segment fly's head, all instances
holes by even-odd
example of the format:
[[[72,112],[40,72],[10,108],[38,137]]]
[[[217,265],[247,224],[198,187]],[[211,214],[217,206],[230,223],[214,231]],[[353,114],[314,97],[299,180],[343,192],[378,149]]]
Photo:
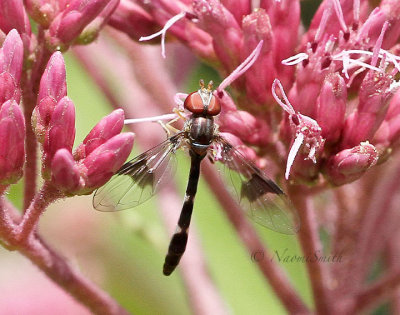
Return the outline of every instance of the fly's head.
[[[192,114],[204,116],[215,116],[219,114],[221,110],[221,106],[219,101],[213,94],[213,83],[211,80],[205,88],[204,80],[200,80],[200,90],[190,93],[187,97],[184,102],[184,108],[191,112]]]

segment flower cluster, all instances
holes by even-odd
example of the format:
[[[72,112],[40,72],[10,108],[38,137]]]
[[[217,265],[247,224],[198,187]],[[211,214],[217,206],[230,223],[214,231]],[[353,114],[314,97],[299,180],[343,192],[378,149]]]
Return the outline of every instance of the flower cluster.
[[[0,240],[0,245],[20,251],[59,284],[67,289],[79,300],[92,305],[91,309],[101,308],[101,312],[122,314],[126,313],[119,305],[100,290],[79,275],[52,249],[44,242],[36,231],[40,217],[50,203],[68,196],[88,194],[108,181],[126,160],[133,146],[133,133],[121,133],[124,120],[124,113],[122,109],[115,110],[96,125],[78,147],[73,151],[75,136],[75,107],[73,101],[67,96],[66,73],[64,60],[60,51],[65,51],[73,45],[92,42],[106,23],[118,4],[119,0],[71,1],[35,0],[0,1]],[[12,184],[18,182],[24,174],[23,210],[18,211],[4,195]],[[40,190],[35,186],[38,178],[37,163],[39,155],[41,156],[41,172],[43,184]],[[41,155],[37,152],[40,144]]]
[[[287,175],[296,181],[311,183],[317,181],[321,172],[329,182],[339,185],[353,181],[363,175],[369,168],[385,158],[393,149],[400,131],[396,116],[398,105],[396,74],[400,68],[397,55],[400,26],[398,16],[400,5],[397,1],[383,1],[375,10],[368,1],[323,1],[312,21],[309,30],[298,40],[300,32],[300,3],[296,1],[260,1],[260,8],[251,8],[251,1],[240,1],[236,2],[212,0],[177,1],[173,3],[160,0],[142,4],[123,1],[108,23],[136,39],[153,33],[158,24],[168,26],[168,33],[178,38],[202,58],[217,66],[223,76],[233,71],[254,49],[262,39],[263,43],[260,55],[252,67],[233,83],[236,105],[226,93],[220,95],[223,108],[220,121],[220,130],[234,134],[248,145],[264,148],[285,145],[287,152],[278,156],[282,159],[288,156]],[[284,106],[285,114],[281,116],[276,106],[285,90],[291,111]],[[280,92],[270,88],[277,77],[282,84]]]
[[[43,152],[42,161],[42,175],[45,180],[51,180],[56,187],[68,194],[80,194],[91,193],[94,189],[103,185],[119,168],[127,158],[132,148],[133,142],[133,135],[129,133],[120,134],[124,120],[124,114],[122,110],[116,110],[101,120],[72,154],[72,149],[75,137],[75,110],[73,102],[67,96],[66,78],[64,61],[61,52],[56,52],[51,57],[41,79],[37,103],[32,116],[33,126],[38,140],[42,145]]]
[[[118,4],[118,0],[101,0],[89,1],[75,0],[71,1],[31,0],[26,1],[24,6],[21,0],[13,0],[9,1],[2,1],[3,11],[9,13],[16,18],[16,22],[11,19],[1,19],[4,21],[8,21],[9,25],[5,25],[1,27],[2,31],[6,32],[12,28],[16,28],[21,33],[30,33],[30,27],[27,13],[40,26],[40,30],[46,43],[51,49],[66,50],[68,46],[74,43],[88,43],[94,40],[97,36],[99,32],[106,23]]]
[[[106,182],[122,164],[128,156],[133,144],[133,134],[119,134],[123,126],[124,114],[122,110],[117,110],[101,120],[94,128],[73,154],[72,149],[75,138],[75,110],[73,102],[67,97],[66,74],[64,61],[61,52],[50,53],[52,48],[64,49],[76,41],[87,41],[94,38],[116,7],[118,1],[103,0],[86,2],[82,1],[63,2],[43,1],[27,1],[26,10],[21,0],[1,1],[0,25],[2,33],[5,36],[0,55],[1,70],[0,77],[0,135],[1,140],[0,153],[0,180],[3,185],[16,182],[22,175],[22,170],[25,160],[25,137],[30,133],[26,133],[25,120],[28,128],[30,128],[31,113],[29,103],[33,103],[32,123],[37,140],[42,144],[42,176],[67,195],[89,193]],[[37,38],[32,34],[27,12],[31,15],[40,26],[39,34],[43,34],[44,38]],[[35,75],[41,79],[30,86],[20,86],[22,75],[25,75],[25,80],[34,79]],[[29,64],[26,60],[47,61],[42,56],[50,56],[47,65]],[[37,85],[38,94],[30,99],[21,99],[22,89],[26,96],[35,91]],[[23,100],[25,107],[25,116],[20,105]],[[42,68],[44,73],[33,73]],[[33,155],[26,158],[36,159]],[[23,65],[27,68],[22,72]],[[6,14],[13,17],[11,20]]]
[[[0,51],[0,124],[0,184],[3,185],[14,183],[21,178],[25,157],[24,138],[25,140],[25,120],[21,109],[19,105],[21,97],[20,83],[23,57],[23,43],[16,30],[12,30],[7,36]]]

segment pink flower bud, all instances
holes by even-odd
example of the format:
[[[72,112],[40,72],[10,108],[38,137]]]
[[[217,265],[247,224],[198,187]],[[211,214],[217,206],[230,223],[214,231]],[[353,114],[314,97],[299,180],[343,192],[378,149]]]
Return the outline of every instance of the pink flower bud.
[[[293,172],[296,180],[303,181],[307,183],[311,183],[317,178],[319,169],[320,161],[319,159],[323,152],[325,140],[321,135],[321,129],[315,120],[303,115],[299,114],[298,115],[289,117],[290,123],[292,125],[292,129],[296,129],[296,134],[291,146],[288,157],[285,175],[286,180]]]
[[[212,39],[210,35],[198,27],[193,23],[197,23],[197,16],[190,12],[190,9],[180,2],[168,1],[154,1],[141,5],[146,8],[144,10],[138,5],[131,2],[123,1],[111,17],[109,24],[125,33],[132,38],[142,41],[150,41],[157,43],[156,37],[161,36],[161,54],[165,59],[165,37],[167,32],[185,43],[201,57],[209,60],[209,62],[215,62],[216,58],[214,50],[212,46]],[[163,29],[159,30],[159,25],[163,25]]]
[[[42,0],[25,0],[26,9],[33,20],[45,28],[48,28],[51,22],[54,18],[56,14],[56,9],[52,4]]]
[[[220,135],[226,140],[236,149],[243,155],[246,159],[255,163],[257,159],[257,155],[255,151],[251,148],[247,146],[242,142],[240,138],[236,136],[231,133],[225,132],[221,132]],[[218,160],[218,159],[219,158],[215,159]]]
[[[0,183],[3,185],[14,183],[22,176],[22,170],[25,159],[25,150],[24,146],[25,132],[25,124],[23,115],[20,108],[16,102],[10,100],[3,104],[0,109]]]
[[[85,27],[102,11],[109,1],[110,0],[95,0],[91,1],[77,0],[72,0],[69,4],[52,22],[49,29],[49,37],[48,39],[51,45],[57,46],[62,44],[67,45],[76,39]]]
[[[316,116],[317,105],[316,101],[319,94],[321,90],[321,84],[323,80],[323,77],[315,74],[312,70],[310,72],[310,65],[307,69],[299,69],[299,73],[301,73],[292,88],[290,89],[288,97],[289,97],[295,110],[307,116],[312,117]],[[313,75],[315,77],[312,79]]]
[[[226,91],[222,90],[218,90],[216,96],[219,100],[221,104],[221,115],[220,117],[227,113],[231,111],[237,111],[237,107],[234,101]]]
[[[44,97],[50,97],[57,102],[63,97],[67,95],[66,76],[65,64],[64,59],[61,52],[57,51],[58,52],[53,53],[49,60],[41,79],[40,84],[38,98],[39,103]]]
[[[271,141],[270,136],[271,132],[269,127],[265,121],[255,117],[251,114],[245,111],[230,111],[221,116],[219,120],[220,126],[220,130],[224,132],[228,132],[237,136],[244,141],[250,144],[258,145],[262,146],[267,144]]]
[[[375,44],[379,37],[384,23],[388,22],[390,26],[387,31],[383,40],[382,47],[384,49],[388,49],[397,43],[400,35],[400,23],[399,19],[400,11],[400,3],[395,0],[385,0],[387,1],[382,1],[380,7],[375,9],[370,15],[360,31],[360,38],[364,40],[368,40],[371,45]]]
[[[70,151],[66,149],[61,149],[56,152],[51,163],[51,169],[52,183],[59,189],[67,193],[72,193],[80,189],[80,175],[78,167],[77,167]]]
[[[124,123],[124,111],[121,109],[117,109],[107,116],[100,120],[100,121],[90,132],[76,150],[74,154],[76,160],[82,159],[88,156],[91,152],[104,143],[116,135],[120,133],[123,127]]]
[[[243,18],[242,26],[244,35],[243,48],[241,51],[241,58],[244,60],[262,39],[263,41],[263,46],[261,52],[254,65],[251,67],[244,73],[247,95],[258,104],[264,104],[272,101],[272,96],[269,92],[273,81],[277,75],[275,65],[275,56],[274,52],[275,46],[274,37],[268,15],[266,13],[264,9],[260,9]]]
[[[281,107],[289,114],[288,118],[282,121],[283,136],[290,137],[293,139],[289,153],[286,167],[285,178],[288,179],[293,165],[295,163],[295,169],[302,180],[309,181],[314,181],[318,171],[316,166],[318,157],[322,154],[324,146],[325,140],[321,135],[322,131],[316,120],[296,112],[289,101],[279,80],[276,79],[272,86],[272,95]],[[282,101],[276,92],[279,92],[283,99]],[[312,167],[310,160],[314,165]],[[300,160],[300,164],[296,163]],[[298,156],[295,162],[295,159],[298,154]]]
[[[379,128],[375,134],[373,141],[374,145],[377,147],[379,152],[389,149],[395,144],[399,143],[400,131],[400,90],[397,91],[390,101],[389,108],[387,112],[384,120]]]
[[[20,88],[16,86],[14,78],[7,72],[4,72],[0,74],[0,103],[3,103],[8,100],[14,100],[18,103],[20,102],[21,94]]]
[[[57,150],[64,148],[71,152],[75,136],[75,110],[73,102],[67,97],[63,97],[57,104],[51,117],[50,122],[46,131],[43,147],[43,175],[46,179],[48,174],[47,171],[51,164],[52,159]]]
[[[238,111],[234,102],[230,96],[225,91],[221,90],[215,94],[219,99],[222,108],[221,113],[218,119],[218,124],[221,131],[229,133],[238,137],[242,140],[250,144],[263,145],[270,143],[271,139],[270,137],[271,133],[270,127],[264,120],[260,119],[245,111]]]
[[[21,0],[8,0],[6,1],[0,1],[0,28],[3,32],[7,33],[13,29],[16,29],[20,34],[24,34],[31,35],[31,30],[30,26],[29,19],[25,11],[23,1]]]
[[[67,95],[66,74],[65,65],[63,57],[60,52],[55,52],[51,57],[42,76],[40,83],[37,105],[34,110],[32,119],[36,134],[40,142],[42,142],[44,135],[49,124],[54,110],[58,102]]]
[[[293,179],[296,183],[300,183],[309,184],[315,183],[318,178],[320,170],[321,165],[321,161],[319,159],[315,162],[311,159],[308,158],[308,152],[299,152],[293,165],[290,171],[290,178]],[[285,177],[288,178],[289,175]],[[318,152],[321,153],[321,151]]]
[[[221,2],[225,8],[231,12],[234,16],[239,26],[242,22],[243,17],[251,13],[251,2],[247,0],[238,0],[234,1],[228,0],[221,0]]]
[[[335,71],[331,58],[329,55],[330,51],[335,44],[336,38],[332,36],[324,36],[324,39],[319,42],[315,47],[310,44],[307,45],[307,59],[304,59],[302,63],[298,65],[296,76],[296,80],[289,92],[289,97],[295,110],[304,115],[314,118],[316,117],[317,108],[317,104],[316,100],[320,93],[322,85],[326,76]]]
[[[347,88],[343,78],[339,74],[335,73],[326,77],[319,96],[317,100],[317,110],[316,119],[322,130],[321,135],[324,138],[328,141],[334,142],[338,140],[341,134],[342,129],[344,125],[344,121],[346,108],[347,94]]]
[[[99,33],[108,21],[118,5],[120,1],[118,0],[109,0],[108,4],[104,8],[95,18],[95,19],[88,24],[83,30],[77,39],[75,43],[82,44],[87,44],[93,42],[97,38]]]
[[[106,183],[111,177],[123,164],[129,155],[132,149],[134,136],[132,133],[122,133],[124,134],[119,134],[110,139],[90,153],[83,161],[83,165],[87,168],[85,183],[87,188],[94,189],[99,187]]]
[[[215,0],[206,1],[202,0],[193,0],[193,12],[199,19],[199,25],[213,37],[213,44],[215,52],[227,71],[231,72],[236,66],[240,64],[240,60],[239,58],[243,43],[242,32],[235,18],[230,11],[227,10],[219,1]]]
[[[329,34],[338,37],[339,35],[339,31],[344,31],[343,25],[358,27],[359,20],[365,21],[367,19],[368,15],[371,10],[368,1],[360,1],[360,7],[357,13],[359,14],[358,20],[354,20],[355,16],[354,11],[354,0],[341,0],[340,5],[343,16],[344,17],[339,19],[335,11],[335,7],[332,8],[332,1],[323,1],[319,7],[312,20],[309,28],[307,36],[303,39],[303,43],[308,42],[313,42],[316,38],[316,33],[320,33],[317,39],[318,41],[323,34]],[[322,26],[321,24],[321,20],[326,19]]]
[[[133,2],[121,1],[116,11],[112,15],[109,20],[108,24],[117,29],[125,33],[133,39],[138,40],[143,36],[154,33],[159,27],[159,25],[153,18],[150,14],[137,4]]]
[[[17,31],[13,28],[8,34],[5,40],[1,49],[1,58],[0,62],[1,66],[1,72],[7,72],[14,78],[16,86],[17,84],[18,86],[21,76],[23,61],[23,44],[21,39]]]
[[[288,67],[281,64],[281,61],[291,56],[298,42],[298,33],[300,22],[300,1],[296,0],[283,0],[279,1],[271,0],[262,0],[260,3],[260,7],[266,10],[271,24],[274,36],[274,41],[273,52],[271,52],[274,57],[275,66],[278,73],[278,77],[281,79],[283,86],[287,86],[289,80],[292,76],[294,71],[293,67]]]
[[[328,161],[327,166],[327,174],[331,182],[336,185],[342,185],[354,181],[362,176],[368,169],[376,164],[378,159],[378,154],[374,146],[366,142],[364,142],[359,145],[352,148],[344,150],[331,157]]]
[[[21,76],[23,60],[23,43],[18,33],[15,29],[10,31],[5,40],[3,46],[0,50],[0,104],[8,100],[12,99],[19,103],[21,94],[19,87],[19,83]]]
[[[371,69],[367,74],[362,83],[360,88],[359,101],[356,112],[349,116],[346,121],[342,143],[342,148],[349,148],[361,142],[372,138],[382,122],[386,114],[388,106],[388,101],[392,94],[393,93],[390,88],[390,85],[393,80],[391,76],[383,73],[379,73]]]

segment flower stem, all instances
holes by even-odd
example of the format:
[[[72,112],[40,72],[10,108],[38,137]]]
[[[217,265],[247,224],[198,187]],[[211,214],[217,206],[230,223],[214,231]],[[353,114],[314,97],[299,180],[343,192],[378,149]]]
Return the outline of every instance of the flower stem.
[[[245,217],[242,210],[232,198],[230,194],[226,189],[220,178],[212,168],[209,163],[204,163],[203,172],[204,176],[213,192],[225,211],[225,213],[234,226],[238,234],[248,251],[252,255],[257,252],[262,252],[264,257],[272,257],[256,233],[254,229]],[[307,307],[295,291],[284,273],[278,265],[272,259],[256,259],[259,268],[274,290],[276,294],[290,314],[305,314],[310,312]]]
[[[32,201],[29,207],[23,216],[20,224],[18,227],[18,240],[22,243],[26,241],[36,227],[41,214],[42,214],[48,205],[55,200],[62,197],[61,193],[57,190],[49,183],[45,182],[45,183],[41,189],[36,195]]]
[[[12,232],[12,223],[4,224],[5,213],[12,215],[16,215],[18,211],[6,200],[3,197],[0,201],[0,234],[7,248],[17,250],[25,256],[41,269],[46,275],[72,295],[76,299],[86,306],[95,314],[110,314],[121,315],[129,314],[118,303],[71,267],[64,258],[57,253],[37,235],[29,238],[24,242],[20,242],[19,235]]]
[[[75,297],[79,301],[86,306],[95,314],[129,314],[109,296],[103,291],[98,288],[92,283],[70,267],[63,258],[56,253],[40,240],[41,239],[34,238],[29,240],[28,243],[19,248],[20,252],[32,261],[54,281]]]
[[[372,305],[376,305],[378,301],[382,300],[383,298],[391,295],[399,287],[400,281],[400,268],[396,268],[398,269],[386,275],[379,280],[375,283],[361,290],[361,292],[357,295],[352,314],[356,313],[360,313],[361,310],[370,308]]]
[[[353,268],[351,278],[356,287],[361,287],[365,276],[373,261],[372,261],[382,244],[376,244],[377,240],[381,242],[383,241],[382,235],[386,235],[387,232],[390,232],[390,223],[395,223],[397,210],[395,202],[395,197],[399,188],[398,178],[400,173],[400,166],[394,169],[392,168],[388,171],[380,176],[383,180],[377,185],[375,185],[374,189],[369,197],[369,204],[365,211],[364,215],[357,238],[357,247],[353,257]]]
[[[12,237],[15,233],[15,226],[8,212],[8,210],[5,204],[4,199],[5,201],[4,196],[0,196],[0,235],[8,236]]]
[[[36,60],[32,69],[23,73],[21,85],[24,109],[24,115],[26,127],[26,139],[25,144],[26,156],[26,160],[24,172],[24,200],[23,209],[26,210],[34,197],[36,190],[37,166],[37,141],[31,123],[31,118],[33,110],[36,105],[37,98],[40,82],[40,78],[49,59],[51,54],[47,49],[43,43],[36,48]],[[39,38],[39,42],[43,35],[43,31],[41,27],[39,27],[38,34]]]
[[[317,220],[314,212],[310,204],[310,200],[308,195],[300,185],[288,185],[289,195],[300,216],[301,224],[299,235],[299,239],[305,256],[312,257],[317,253],[322,253],[324,250],[319,238]],[[318,314],[330,314],[331,307],[330,296],[328,288],[329,280],[329,273],[325,266],[317,259],[307,259],[307,267],[311,282],[316,308]]]
[[[22,83],[23,91],[24,115],[26,127],[26,140],[25,142],[26,160],[24,172],[24,200],[23,209],[27,209],[29,205],[34,197],[36,190],[37,164],[37,143],[36,138],[31,126],[31,117],[33,109],[35,105],[36,99],[32,92],[32,87],[28,78],[24,75],[23,80],[26,81]]]

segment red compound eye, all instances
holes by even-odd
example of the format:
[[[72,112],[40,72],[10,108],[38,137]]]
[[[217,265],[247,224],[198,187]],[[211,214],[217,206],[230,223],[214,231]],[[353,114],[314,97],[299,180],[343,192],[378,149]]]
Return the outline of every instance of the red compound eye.
[[[188,110],[194,114],[200,114],[204,113],[204,106],[205,106],[199,93],[197,91],[190,94],[189,94],[185,100],[184,104],[184,108]],[[212,94],[211,99],[206,112],[206,115],[213,116],[217,115],[221,112],[221,107],[218,99],[213,95]]]
[[[203,113],[204,109],[204,105],[202,100],[201,97],[197,91],[195,92],[193,92],[188,95],[184,102],[184,108],[188,110],[194,114],[199,114]]]
[[[209,106],[208,107],[207,114],[213,116],[217,115],[219,114],[221,110],[221,106],[219,100],[213,95],[212,95]]]

